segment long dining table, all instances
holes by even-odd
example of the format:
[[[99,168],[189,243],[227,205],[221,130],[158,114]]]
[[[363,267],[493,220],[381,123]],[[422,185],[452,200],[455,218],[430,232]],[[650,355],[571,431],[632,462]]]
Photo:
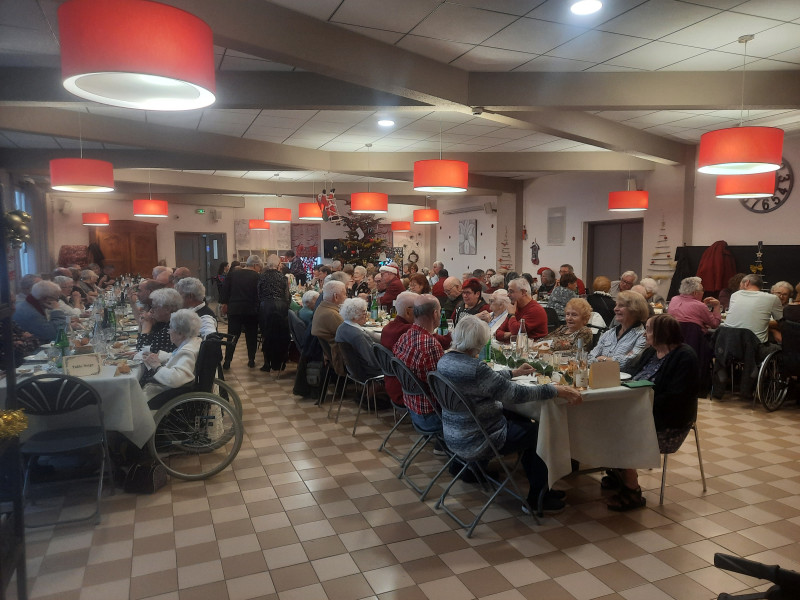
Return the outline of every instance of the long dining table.
[[[537,420],[539,425],[537,453],[548,466],[548,483],[550,487],[557,481],[572,472],[572,458],[582,465],[600,467],[635,468],[658,468],[660,464],[660,454],[652,412],[653,396],[652,387],[630,388],[618,386],[604,389],[588,389],[582,393],[583,400],[582,404],[570,406],[561,397],[539,403],[503,404],[506,409]]]

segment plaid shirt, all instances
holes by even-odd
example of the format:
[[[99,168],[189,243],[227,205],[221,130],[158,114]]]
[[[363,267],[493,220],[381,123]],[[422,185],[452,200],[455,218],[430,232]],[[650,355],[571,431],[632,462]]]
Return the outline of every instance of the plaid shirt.
[[[394,345],[393,350],[394,355],[405,364],[423,384],[424,388],[429,391],[427,380],[428,373],[436,370],[437,363],[444,354],[442,346],[431,333],[414,324]],[[403,399],[407,408],[417,414],[423,415],[433,413],[434,409],[429,400],[423,396],[409,395],[403,394]]]

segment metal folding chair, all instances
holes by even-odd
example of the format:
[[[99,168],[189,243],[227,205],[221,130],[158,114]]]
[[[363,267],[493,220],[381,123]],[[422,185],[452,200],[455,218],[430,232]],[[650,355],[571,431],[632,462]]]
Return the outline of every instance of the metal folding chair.
[[[384,375],[372,376],[367,375],[363,370],[363,364],[352,345],[346,342],[337,342],[338,347],[342,354],[348,374],[349,378],[362,386],[362,392],[360,396],[353,429],[352,435],[355,436],[358,421],[365,397],[367,401],[367,410],[369,410],[369,394],[370,384],[372,387],[373,406],[377,407],[375,386],[378,382],[383,381]],[[343,393],[337,411],[335,421],[337,424],[343,401]]]
[[[668,438],[664,436],[664,432],[657,432],[659,447],[663,457],[662,468],[662,478],[660,492],[660,499],[659,504],[663,505],[665,487],[667,471],[667,460],[669,455],[677,452],[684,442],[690,431],[694,431],[696,446],[704,493],[707,489],[699,440],[699,436],[696,421],[691,426],[687,428],[678,435]]]
[[[395,423],[383,440],[378,450],[385,452],[401,465],[405,462],[409,455],[411,448],[403,455],[396,454],[387,448],[387,444],[390,438],[400,425],[403,422],[408,418],[410,420],[408,409],[404,406],[399,406],[392,401],[392,406]],[[393,369],[392,360],[394,357],[393,353],[387,348],[379,344],[373,345],[373,352],[380,367],[383,372],[385,377],[396,377]],[[400,418],[398,420],[398,414],[400,414]]]

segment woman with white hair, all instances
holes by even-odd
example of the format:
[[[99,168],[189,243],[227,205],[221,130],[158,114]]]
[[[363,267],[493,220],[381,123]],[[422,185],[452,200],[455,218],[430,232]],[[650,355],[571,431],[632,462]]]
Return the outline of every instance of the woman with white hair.
[[[360,265],[356,265],[353,270],[351,282],[348,288],[348,296],[352,298],[357,297],[361,294],[369,296],[370,292],[369,284],[366,278],[367,276],[367,272],[366,268]]]
[[[192,382],[195,377],[195,367],[201,341],[198,337],[201,325],[201,318],[192,309],[181,309],[171,314],[167,331],[171,342],[175,349],[170,353],[162,351],[157,352],[143,353],[143,357],[147,370],[142,379],[145,383],[143,390],[148,400],[165,390],[182,386]],[[160,406],[150,406],[151,409],[158,409]]]
[[[267,257],[265,266],[258,280],[259,320],[262,337],[262,350],[264,362],[260,370],[266,372],[273,371],[275,378],[284,369],[288,354],[288,347],[290,339],[288,317],[289,306],[291,301],[288,282],[279,269],[280,265],[280,259],[276,254],[272,254]]]
[[[216,314],[207,305],[205,301],[206,297],[206,288],[199,279],[192,277],[183,277],[174,284],[174,289],[179,292],[183,300],[183,307],[191,309],[199,316],[201,320],[200,337],[204,339],[208,334],[217,332],[217,323]]]
[[[494,337],[495,333],[508,317],[508,311],[512,304],[507,292],[505,289],[499,289],[493,293],[489,304],[490,310],[486,315],[488,325],[489,325],[491,337]]]
[[[183,307],[183,301],[179,293],[171,288],[162,288],[152,292],[149,297],[151,309],[141,315],[141,328],[136,347],[138,351],[147,350],[154,352],[164,351],[168,353],[175,350],[175,345],[171,340],[169,332],[169,321],[172,314]]]
[[[301,301],[302,306],[297,314],[303,322],[310,328],[319,293],[314,290],[309,290],[303,294]]]
[[[83,300],[80,292],[74,289],[74,281],[71,277],[63,276],[57,276],[52,279],[60,287],[59,307],[66,315],[73,317],[77,317],[81,315],[84,309]]]
[[[60,287],[52,281],[39,281],[32,286],[31,293],[25,297],[24,301],[18,303],[11,319],[24,331],[32,334],[43,343],[54,341],[59,331],[66,325],[67,317],[63,311],[58,309],[58,304],[60,293]]]
[[[571,405],[581,403],[581,395],[575,388],[551,384],[541,385],[523,385],[512,382],[511,377],[533,373],[533,368],[525,362],[519,369],[495,371],[476,357],[489,339],[489,326],[473,315],[464,315],[454,329],[450,350],[437,363],[437,372],[454,384],[465,398],[473,403],[476,415],[501,454],[521,453],[521,462],[529,482],[528,504],[536,507],[540,491],[547,488],[547,466],[536,453],[538,427],[535,422],[504,410],[503,406],[536,402],[557,397],[566,398]],[[483,434],[468,413],[449,411],[443,407],[442,416],[444,438],[448,448],[465,460],[482,460],[491,458],[491,453],[487,454]],[[565,507],[563,491],[547,490],[544,496],[544,510],[548,513],[560,512]]]
[[[343,342],[350,344],[356,353],[363,368],[368,377],[377,376],[383,374],[372,350],[374,343],[370,335],[362,329],[367,319],[368,313],[366,301],[360,298],[351,298],[344,301],[340,307],[339,312],[344,322],[336,329],[335,341],[337,345]]]
[[[643,286],[646,290],[645,299],[650,303],[657,304],[661,304],[663,308],[665,303],[664,298],[657,293],[658,289],[658,282],[652,278],[647,277],[640,280],[639,285]]]
[[[80,279],[77,286],[82,289],[89,302],[93,302],[98,297],[99,293],[96,285],[98,278],[97,274],[92,269],[87,269],[80,272]]]

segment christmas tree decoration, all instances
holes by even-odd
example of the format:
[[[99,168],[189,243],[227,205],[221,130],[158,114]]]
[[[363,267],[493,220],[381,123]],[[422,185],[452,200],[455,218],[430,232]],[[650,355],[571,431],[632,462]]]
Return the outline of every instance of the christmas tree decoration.
[[[377,263],[382,251],[385,251],[387,244],[385,239],[377,235],[378,227],[382,220],[370,213],[363,213],[355,214],[350,212],[345,216],[341,216],[339,221],[347,230],[345,238],[341,238],[338,251],[339,256],[334,257],[352,264],[359,264],[363,266],[370,262]]]
[[[498,259],[498,266],[499,270],[506,272],[510,271],[513,266],[508,235],[508,229],[506,226],[503,243],[501,241],[501,249],[500,256]]]
[[[670,247],[666,233],[665,222],[662,214],[662,219],[655,250],[648,269],[648,276],[657,281],[662,280],[668,280],[672,278],[672,273],[674,272],[675,262],[673,262]]]

